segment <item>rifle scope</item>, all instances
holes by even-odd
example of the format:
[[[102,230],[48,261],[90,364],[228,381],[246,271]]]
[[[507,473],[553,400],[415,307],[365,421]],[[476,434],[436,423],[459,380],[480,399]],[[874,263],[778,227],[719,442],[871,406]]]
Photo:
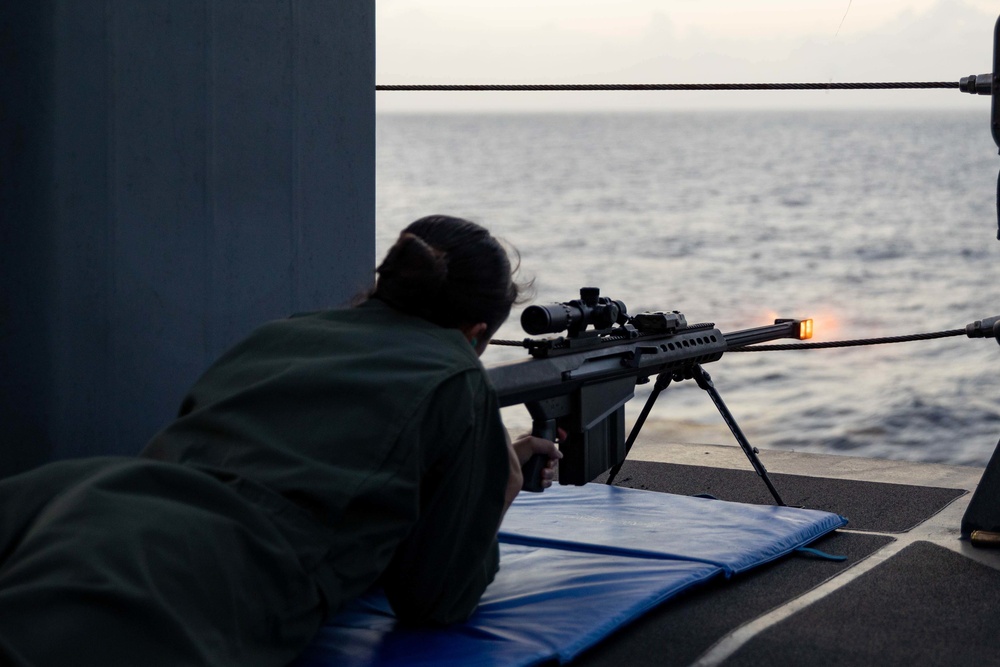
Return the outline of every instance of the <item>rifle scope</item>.
[[[521,317],[521,324],[524,331],[531,335],[539,335],[567,330],[570,337],[578,336],[590,325],[599,330],[608,329],[617,324],[625,324],[628,319],[627,309],[623,302],[599,296],[599,288],[585,287],[580,290],[581,298],[563,303],[530,306],[523,311]]]

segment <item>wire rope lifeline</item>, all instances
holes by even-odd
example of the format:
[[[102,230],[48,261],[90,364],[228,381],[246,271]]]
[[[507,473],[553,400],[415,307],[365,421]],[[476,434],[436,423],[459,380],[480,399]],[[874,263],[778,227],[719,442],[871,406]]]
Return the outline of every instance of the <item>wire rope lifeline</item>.
[[[905,89],[960,89],[961,82],[942,82],[852,82],[838,83],[834,82],[792,83],[675,83],[653,84],[421,84],[375,85],[376,91],[629,91],[666,90],[670,91],[711,90],[845,90],[849,89],[864,90]]]
[[[962,335],[968,335],[967,330],[963,328],[943,331],[896,336],[864,339],[788,344],[766,345],[751,345],[729,348],[728,352],[775,351],[802,349],[821,349],[897,343],[936,339]]]

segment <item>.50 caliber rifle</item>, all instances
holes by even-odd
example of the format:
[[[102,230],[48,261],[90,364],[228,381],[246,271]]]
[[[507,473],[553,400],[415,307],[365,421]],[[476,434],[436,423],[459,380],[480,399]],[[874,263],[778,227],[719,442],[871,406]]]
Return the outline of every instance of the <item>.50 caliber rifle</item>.
[[[718,360],[729,349],[782,338],[804,339],[812,336],[812,320],[778,319],[774,324],[724,334],[711,323],[689,325],[681,312],[647,312],[629,316],[624,303],[601,296],[598,288],[581,288],[579,300],[524,309],[521,319],[522,328],[531,336],[567,331],[566,336],[523,340],[520,344],[527,348],[532,358],[493,366],[486,369],[499,395],[501,407],[525,403],[533,422],[532,434],[554,441],[560,428],[567,434],[558,445],[563,455],[559,465],[559,483],[582,485],[611,469],[608,483],[613,481],[659,393],[673,381],[693,379],[707,391],[753,466],[779,505],[783,504],[754,448],[749,444],[701,365]],[[633,397],[636,385],[648,382],[655,375],[655,386],[626,440],[624,406]],[[537,454],[524,466],[525,490],[540,491],[544,458]]]

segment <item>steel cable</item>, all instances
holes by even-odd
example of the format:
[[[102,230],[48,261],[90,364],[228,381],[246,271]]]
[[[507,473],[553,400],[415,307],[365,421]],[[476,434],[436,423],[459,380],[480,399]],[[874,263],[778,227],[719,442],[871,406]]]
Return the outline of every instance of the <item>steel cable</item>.
[[[802,349],[815,349],[859,346],[906,342],[921,340],[929,340],[968,334],[965,328],[935,332],[876,338],[808,343],[764,345],[752,345],[730,348],[729,352],[769,351]]]
[[[830,82],[822,83],[813,83],[719,83],[635,84],[429,84],[375,85],[376,91],[630,91],[666,90],[670,91],[695,90],[843,90],[849,89],[868,90],[903,89],[960,89],[960,82],[852,82],[840,83]]]

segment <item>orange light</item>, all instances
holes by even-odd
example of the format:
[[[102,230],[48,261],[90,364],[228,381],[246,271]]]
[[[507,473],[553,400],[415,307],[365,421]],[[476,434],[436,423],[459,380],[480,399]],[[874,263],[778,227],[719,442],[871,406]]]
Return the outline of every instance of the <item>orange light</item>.
[[[799,329],[798,340],[804,340],[812,338],[813,334],[813,319],[806,319],[799,322]]]

